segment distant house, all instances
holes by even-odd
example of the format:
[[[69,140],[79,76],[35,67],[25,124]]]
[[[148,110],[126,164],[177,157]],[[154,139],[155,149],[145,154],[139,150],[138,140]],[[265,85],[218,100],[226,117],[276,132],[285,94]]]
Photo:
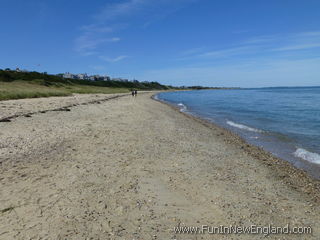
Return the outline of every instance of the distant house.
[[[17,72],[22,72],[26,73],[29,72],[29,71],[25,69],[21,69],[17,67],[15,70]]]
[[[65,73],[61,75],[63,78],[78,79],[83,80],[100,81],[110,81],[111,79],[110,77],[106,75],[102,76],[98,75],[90,75],[90,76],[85,73],[81,74],[72,74],[68,72]],[[121,78],[117,78],[119,79],[115,81],[121,81]]]
[[[83,80],[88,80],[89,78],[87,74],[85,73],[83,74],[78,74],[76,75],[78,79]]]
[[[95,81],[103,81],[104,80],[102,76],[98,75],[93,76],[95,77]]]
[[[103,80],[106,81],[110,81],[112,79],[108,76],[103,76]]]
[[[74,75],[68,72],[67,71],[64,75],[63,73],[63,78],[67,78],[72,79],[74,78]]]

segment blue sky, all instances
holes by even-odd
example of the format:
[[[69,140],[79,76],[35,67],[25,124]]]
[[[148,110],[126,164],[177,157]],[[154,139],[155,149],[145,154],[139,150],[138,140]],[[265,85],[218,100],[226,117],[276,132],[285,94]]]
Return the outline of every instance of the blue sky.
[[[85,1],[77,0],[0,0],[2,9],[0,17],[1,28],[0,35],[0,68],[21,68],[52,73],[70,72],[74,73],[105,74],[115,77],[153,81],[174,85],[236,86],[243,87],[287,86],[305,86],[320,85],[320,0],[270,0],[266,1],[250,0],[106,0]]]

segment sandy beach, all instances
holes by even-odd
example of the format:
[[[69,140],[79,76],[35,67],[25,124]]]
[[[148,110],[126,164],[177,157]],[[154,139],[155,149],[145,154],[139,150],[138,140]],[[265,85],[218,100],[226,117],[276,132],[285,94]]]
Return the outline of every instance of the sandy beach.
[[[235,135],[221,128],[182,113],[172,107],[151,98],[154,93],[143,93],[134,98],[125,94],[102,95],[78,95],[67,97],[4,101],[0,103],[1,118],[11,120],[0,122],[0,239],[6,240],[15,239],[119,239],[123,240],[156,239],[164,240],[175,239],[266,239],[263,234],[183,234],[175,232],[174,228],[180,226],[200,227],[204,225],[213,227],[233,225],[243,227],[254,225],[269,226],[312,227],[312,234],[269,235],[268,239],[320,239],[320,183],[303,172],[259,149],[247,144]]]

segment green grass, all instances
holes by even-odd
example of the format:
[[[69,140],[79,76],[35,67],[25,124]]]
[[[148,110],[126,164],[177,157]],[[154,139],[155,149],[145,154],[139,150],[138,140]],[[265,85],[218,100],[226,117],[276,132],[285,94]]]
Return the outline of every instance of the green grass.
[[[67,96],[73,93],[79,93],[83,94],[88,93],[101,93],[105,94],[116,93],[124,93],[129,92],[129,89],[125,88],[104,87],[85,85],[75,84],[53,83],[49,83],[45,81],[40,79],[41,80],[25,81],[20,81],[4,82],[0,81],[0,100],[18,99],[25,98],[33,98],[55,96]]]

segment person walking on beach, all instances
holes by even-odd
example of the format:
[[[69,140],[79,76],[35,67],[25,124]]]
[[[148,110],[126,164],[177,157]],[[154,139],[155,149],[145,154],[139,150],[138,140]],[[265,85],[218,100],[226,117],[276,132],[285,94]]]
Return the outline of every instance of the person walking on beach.
[[[134,91],[135,96],[137,96],[137,90]]]
[[[136,96],[135,95],[135,91],[133,89],[132,91],[132,97]]]

